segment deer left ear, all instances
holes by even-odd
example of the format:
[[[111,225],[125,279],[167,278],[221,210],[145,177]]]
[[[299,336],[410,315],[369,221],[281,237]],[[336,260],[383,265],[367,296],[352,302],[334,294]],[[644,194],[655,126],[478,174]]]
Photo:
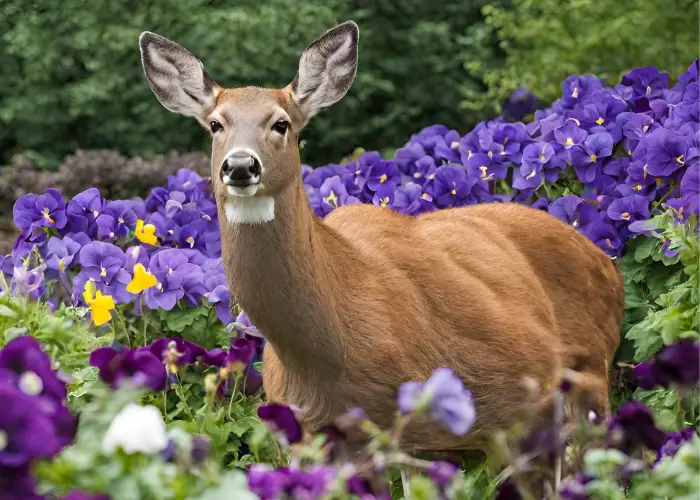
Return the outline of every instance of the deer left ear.
[[[140,50],[143,68],[150,86],[157,98],[165,108],[173,112],[197,118],[201,121],[213,108],[218,94],[221,88],[204,70],[202,62],[196,57],[179,44],[159,35],[149,32],[143,32],[139,39]]]
[[[302,113],[306,122],[315,114],[331,106],[343,98],[351,86],[356,75],[358,56],[359,28],[353,21],[348,21],[331,29],[306,48],[301,57],[297,75],[289,86],[293,100]]]

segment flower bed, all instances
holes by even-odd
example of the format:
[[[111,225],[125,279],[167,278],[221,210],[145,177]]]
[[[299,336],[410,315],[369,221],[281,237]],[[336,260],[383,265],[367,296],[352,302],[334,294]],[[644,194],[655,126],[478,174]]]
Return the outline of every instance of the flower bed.
[[[292,407],[260,404],[262,336],[231,300],[222,265],[218,218],[208,179],[183,168],[143,199],[107,200],[93,187],[66,200],[56,188],[20,196],[13,208],[14,223],[21,232],[10,255],[1,261],[0,327],[5,324],[0,365],[8,374],[0,380],[0,396],[19,410],[0,422],[0,490],[21,492],[15,498],[60,497],[75,488],[114,498],[216,498],[220,490],[239,498],[278,498],[282,491],[297,498],[355,498],[388,498],[388,469],[394,465],[424,471],[409,483],[415,498],[485,498],[523,487],[520,474],[538,460],[555,463],[563,456],[563,438],[585,434],[588,445],[567,448],[567,481],[544,475],[563,498],[584,498],[590,493],[632,484],[628,498],[639,498],[675,477],[668,495],[694,492],[689,471],[700,459],[697,403],[691,396],[698,379],[698,232],[700,169],[698,118],[698,60],[669,88],[668,75],[650,67],[633,70],[612,89],[593,76],[571,76],[562,85],[564,96],[549,109],[537,111],[531,124],[498,120],[482,123],[464,136],[437,124],[420,131],[390,160],[370,151],[345,164],[301,169],[312,210],[321,218],[343,204],[371,203],[409,215],[477,203],[524,203],[546,211],[576,228],[621,264],[628,294],[621,361],[636,366],[637,382],[629,382],[618,369],[620,409],[609,423],[583,415],[575,432],[561,423],[550,429],[531,428],[521,437],[519,455],[504,451],[489,464],[500,476],[458,475],[453,465],[407,457],[396,448],[402,426],[415,412],[428,412],[454,432],[467,432],[475,416],[469,393],[449,370],[438,370],[428,382],[408,381],[399,394],[400,413],[395,430],[376,429],[357,409],[316,439],[302,434]],[[340,461],[344,428],[357,424],[372,436],[371,452],[351,464]],[[58,341],[74,328],[74,351]],[[444,399],[459,403],[457,411],[445,411]],[[565,397],[568,388],[552,388]]]

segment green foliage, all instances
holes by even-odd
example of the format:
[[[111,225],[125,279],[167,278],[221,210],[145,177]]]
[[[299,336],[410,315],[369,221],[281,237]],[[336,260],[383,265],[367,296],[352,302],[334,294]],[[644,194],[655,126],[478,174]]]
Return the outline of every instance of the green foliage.
[[[654,66],[666,69],[673,78],[683,72],[698,55],[699,37],[698,31],[699,13],[695,0],[623,0],[609,1],[587,0],[513,0],[507,8],[497,5],[487,5],[483,9],[487,24],[497,30],[501,48],[505,53],[505,64],[492,65],[482,59],[478,52],[474,55],[468,50],[463,51],[465,66],[471,74],[482,77],[489,90],[486,94],[469,94],[468,108],[482,109],[490,104],[493,108],[514,89],[521,86],[528,88],[545,102],[552,102],[561,95],[560,83],[571,74],[594,74],[615,84],[625,72],[637,67]],[[465,37],[464,42],[469,43],[473,38]]]
[[[115,149],[126,156],[149,156],[170,151],[205,151],[209,148],[205,133],[195,120],[170,113],[152,95],[142,71],[137,40],[143,30],[155,31],[180,43],[202,59],[208,72],[224,86],[259,85],[281,87],[293,80],[301,51],[317,37],[340,21],[353,18],[361,28],[358,80],[343,101],[312,121],[305,134],[314,156],[305,156],[306,163],[321,164],[337,160],[361,145],[371,149],[399,147],[410,133],[428,124],[439,123],[466,129],[478,122],[478,115],[466,117],[453,105],[460,99],[460,86],[467,86],[476,93],[484,91],[479,80],[468,78],[458,58],[458,37],[473,26],[483,26],[480,10],[486,0],[443,2],[439,8],[422,0],[351,2],[336,0],[244,0],[237,2],[195,0],[185,3],[174,0],[146,3],[131,0],[82,2],[67,0],[60,3],[38,0],[29,6],[21,0],[7,0],[0,4],[0,90],[0,165],[19,152],[44,167],[55,167],[63,156],[79,149]],[[492,40],[481,39],[477,42],[494,45]]]

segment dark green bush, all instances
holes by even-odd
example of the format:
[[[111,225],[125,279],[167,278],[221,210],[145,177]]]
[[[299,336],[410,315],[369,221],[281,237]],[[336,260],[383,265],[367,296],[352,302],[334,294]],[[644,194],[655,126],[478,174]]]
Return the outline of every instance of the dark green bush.
[[[573,74],[594,74],[616,84],[622,75],[637,67],[654,66],[669,72],[671,78],[677,78],[698,55],[700,40],[698,29],[700,18],[697,0],[512,0],[506,8],[493,4],[483,7],[487,25],[497,31],[501,49],[506,53],[504,65],[500,60],[495,64],[472,49],[485,36],[489,36],[489,28],[480,27],[473,33],[461,39],[466,48],[461,52],[467,69],[474,76],[480,76],[489,88],[489,92],[473,92],[470,85],[464,88],[464,107],[482,112],[487,108],[497,113],[499,103],[515,88],[522,86],[531,90],[545,102],[551,103],[561,95],[561,81]]]
[[[483,22],[479,11],[485,0],[470,2],[447,0],[439,6],[423,0],[376,0],[349,2],[338,0],[208,0],[143,2],[135,0],[94,0],[88,3],[76,0],[2,0],[0,8],[0,164],[8,164],[14,154],[21,153],[41,167],[56,167],[63,156],[79,149],[114,149],[127,156],[162,154],[171,151],[207,151],[206,136],[195,121],[165,111],[151,93],[141,69],[137,39],[142,30],[154,31],[177,41],[202,58],[210,74],[224,86],[257,85],[284,86],[293,78],[301,51],[316,37],[339,21],[354,19],[361,27],[358,80],[344,101],[313,121],[305,135],[310,147],[305,150],[305,162],[317,165],[337,160],[361,146],[371,149],[399,147],[412,132],[434,122],[465,130],[477,122],[479,115],[465,117],[454,104],[460,99],[460,86],[469,85],[477,94],[485,89],[477,80],[470,81],[457,55],[459,49],[457,39],[472,26]],[[483,43],[494,45],[494,40],[483,39]]]

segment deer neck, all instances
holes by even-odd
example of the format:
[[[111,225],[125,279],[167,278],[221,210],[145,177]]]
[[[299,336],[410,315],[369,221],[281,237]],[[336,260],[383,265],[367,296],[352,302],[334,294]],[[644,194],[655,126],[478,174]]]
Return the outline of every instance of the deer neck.
[[[329,256],[334,246],[341,251],[345,251],[335,235],[330,233],[310,209],[300,175],[298,180],[270,199],[244,198],[219,200],[222,241],[222,254],[232,297],[238,302],[274,349],[286,369],[307,379],[330,382],[337,379],[343,371],[344,353],[335,297],[342,286],[337,281],[338,275]],[[238,223],[232,209],[243,215],[248,210],[260,214],[257,223]],[[240,204],[232,208],[231,203]]]

